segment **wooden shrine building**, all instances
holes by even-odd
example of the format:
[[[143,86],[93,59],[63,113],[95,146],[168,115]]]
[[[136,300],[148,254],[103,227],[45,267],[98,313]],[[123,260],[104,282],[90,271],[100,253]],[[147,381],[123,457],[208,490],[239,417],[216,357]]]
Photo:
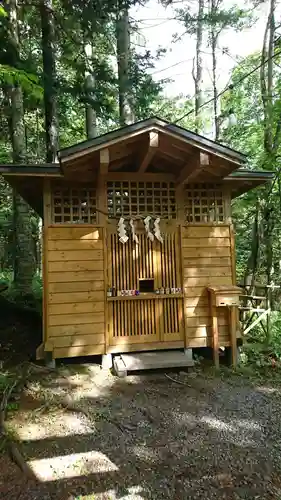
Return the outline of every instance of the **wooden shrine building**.
[[[231,222],[231,199],[269,180],[272,173],[245,169],[246,157],[240,153],[180,127],[154,117],[59,151],[59,164],[27,165],[0,165],[0,171],[8,181],[43,218],[43,338],[36,355],[41,358],[45,352],[51,352],[54,358],[163,349],[176,349],[210,346],[231,346],[240,334],[236,311],[239,291],[235,285],[235,261],[234,234]],[[125,229],[125,242],[121,243],[117,228],[122,216]],[[157,218],[161,219],[157,238]]]

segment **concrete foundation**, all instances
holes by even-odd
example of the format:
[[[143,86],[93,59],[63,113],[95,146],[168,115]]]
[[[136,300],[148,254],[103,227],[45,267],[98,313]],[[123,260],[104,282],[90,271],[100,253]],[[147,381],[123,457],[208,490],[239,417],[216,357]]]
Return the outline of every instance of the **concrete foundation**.
[[[102,356],[102,369],[109,370],[111,369],[113,365],[112,364],[112,355],[110,354],[105,354],[103,355]]]

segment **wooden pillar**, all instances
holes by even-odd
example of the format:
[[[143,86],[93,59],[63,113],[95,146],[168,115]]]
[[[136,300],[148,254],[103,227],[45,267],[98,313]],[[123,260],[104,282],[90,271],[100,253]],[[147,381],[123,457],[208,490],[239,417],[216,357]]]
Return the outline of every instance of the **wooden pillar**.
[[[232,220],[231,215],[231,194],[228,188],[224,187],[223,190],[223,201],[224,215],[224,219],[226,223],[231,224]]]
[[[230,330],[231,346],[231,356],[232,366],[235,367],[237,366],[237,341],[236,336],[237,316],[237,307],[233,306],[228,307],[229,313],[229,326]]]
[[[186,302],[184,284],[184,268],[183,245],[183,227],[185,222],[184,199],[184,184],[178,184],[176,187],[176,194],[177,216],[177,220],[179,223],[179,231],[180,253],[180,276],[181,286],[183,294],[183,298],[181,299],[182,303],[182,327],[184,339],[184,347],[187,348],[189,347],[189,340],[187,336],[188,331],[186,325],[186,314],[185,312]]]
[[[43,197],[43,253],[42,257],[43,261],[43,340],[45,344],[48,339],[48,335],[49,313],[48,309],[49,295],[49,284],[48,261],[48,249],[49,227],[51,223],[52,210],[52,206],[51,185],[50,180],[45,178],[44,180]]]
[[[231,341],[231,357],[233,366],[237,366],[237,330],[241,331],[240,330],[239,310],[238,307],[230,307],[229,316],[228,314],[229,320],[229,326]],[[232,284],[236,286],[237,282],[236,277],[236,266],[235,243],[235,236],[233,224],[230,224],[229,228],[230,232],[230,243],[231,257],[232,279]]]
[[[99,225],[102,226],[101,231],[102,231],[103,245],[104,274],[104,303],[105,313],[104,317],[105,339],[105,355],[109,344],[108,310],[107,301],[107,294],[108,280],[107,271],[108,267],[107,262],[107,214],[107,182],[106,182],[108,171],[109,162],[110,160],[109,155],[109,151],[106,147],[106,149],[100,151],[100,165],[97,182],[97,206],[98,210],[97,219]]]
[[[210,301],[210,309],[212,321],[212,340],[213,354],[213,358],[216,369],[219,369],[220,364],[219,361],[219,339],[218,322],[218,318],[217,309],[215,301],[215,299],[212,293],[209,293]]]
[[[107,216],[106,217],[107,207],[107,191],[106,180],[108,172],[109,158],[109,149],[105,149],[100,151],[100,165],[97,182],[97,200],[98,216],[97,218],[99,225],[106,226]]]

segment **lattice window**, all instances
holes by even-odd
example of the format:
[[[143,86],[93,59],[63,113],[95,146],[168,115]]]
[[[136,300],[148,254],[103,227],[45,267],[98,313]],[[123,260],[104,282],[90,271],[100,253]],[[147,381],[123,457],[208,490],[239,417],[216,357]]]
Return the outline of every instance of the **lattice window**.
[[[86,223],[91,224],[96,223],[96,189],[81,188],[55,187],[52,192],[52,223],[72,223],[81,224]]]
[[[176,206],[175,187],[174,183],[168,182],[144,182],[116,181],[107,183],[108,212],[110,217],[129,216],[144,214],[149,214],[169,218],[176,218]]]
[[[185,211],[185,217],[188,222],[225,222],[225,214],[222,188],[220,185],[208,184],[194,184],[185,186],[185,195],[184,199]]]

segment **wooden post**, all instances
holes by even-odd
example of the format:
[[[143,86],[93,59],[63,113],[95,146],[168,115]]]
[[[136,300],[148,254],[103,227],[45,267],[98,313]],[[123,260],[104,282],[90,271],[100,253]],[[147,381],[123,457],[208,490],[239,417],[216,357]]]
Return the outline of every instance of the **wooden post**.
[[[104,265],[104,310],[105,308],[104,317],[105,339],[105,355],[107,352],[107,348],[109,344],[109,327],[108,323],[109,315],[107,300],[108,273],[107,256],[107,219],[105,214],[107,213],[107,191],[106,178],[108,171],[108,167],[110,159],[108,149],[100,150],[100,165],[98,177],[97,182],[97,208],[101,210],[101,212],[98,212],[98,223],[103,226],[102,229],[103,249]]]
[[[236,332],[238,328],[240,332],[239,310],[238,307],[231,307],[229,316],[228,314],[229,320],[229,324],[231,339],[231,343],[232,347],[231,351],[232,361],[233,366],[237,365],[237,338]],[[236,286],[236,265],[235,242],[234,226],[231,223],[229,227],[230,232],[231,256],[232,280],[232,284]],[[234,329],[234,334],[233,332]]]
[[[48,244],[49,226],[51,223],[52,202],[51,195],[51,185],[49,179],[44,179],[43,202],[43,232],[42,230],[43,237],[43,268],[43,340],[45,344],[48,339],[48,332],[49,314],[48,310],[49,294],[48,289],[49,291],[48,280],[49,282],[48,265]]]
[[[270,333],[271,328],[270,319],[270,313],[272,306],[272,287],[271,285],[267,285],[265,291],[266,289],[266,308],[269,312],[266,317],[266,341],[267,345],[269,344],[271,332]]]
[[[235,306],[231,306],[227,309],[229,309],[229,324],[230,330],[231,346],[231,350],[232,366],[235,367],[237,366],[237,347],[236,330],[237,310]]]
[[[220,364],[219,361],[219,338],[218,325],[218,321],[217,308],[215,304],[215,300],[212,293],[210,293],[211,314],[212,320],[212,326],[213,352],[213,356],[214,362],[216,369],[219,369]]]

